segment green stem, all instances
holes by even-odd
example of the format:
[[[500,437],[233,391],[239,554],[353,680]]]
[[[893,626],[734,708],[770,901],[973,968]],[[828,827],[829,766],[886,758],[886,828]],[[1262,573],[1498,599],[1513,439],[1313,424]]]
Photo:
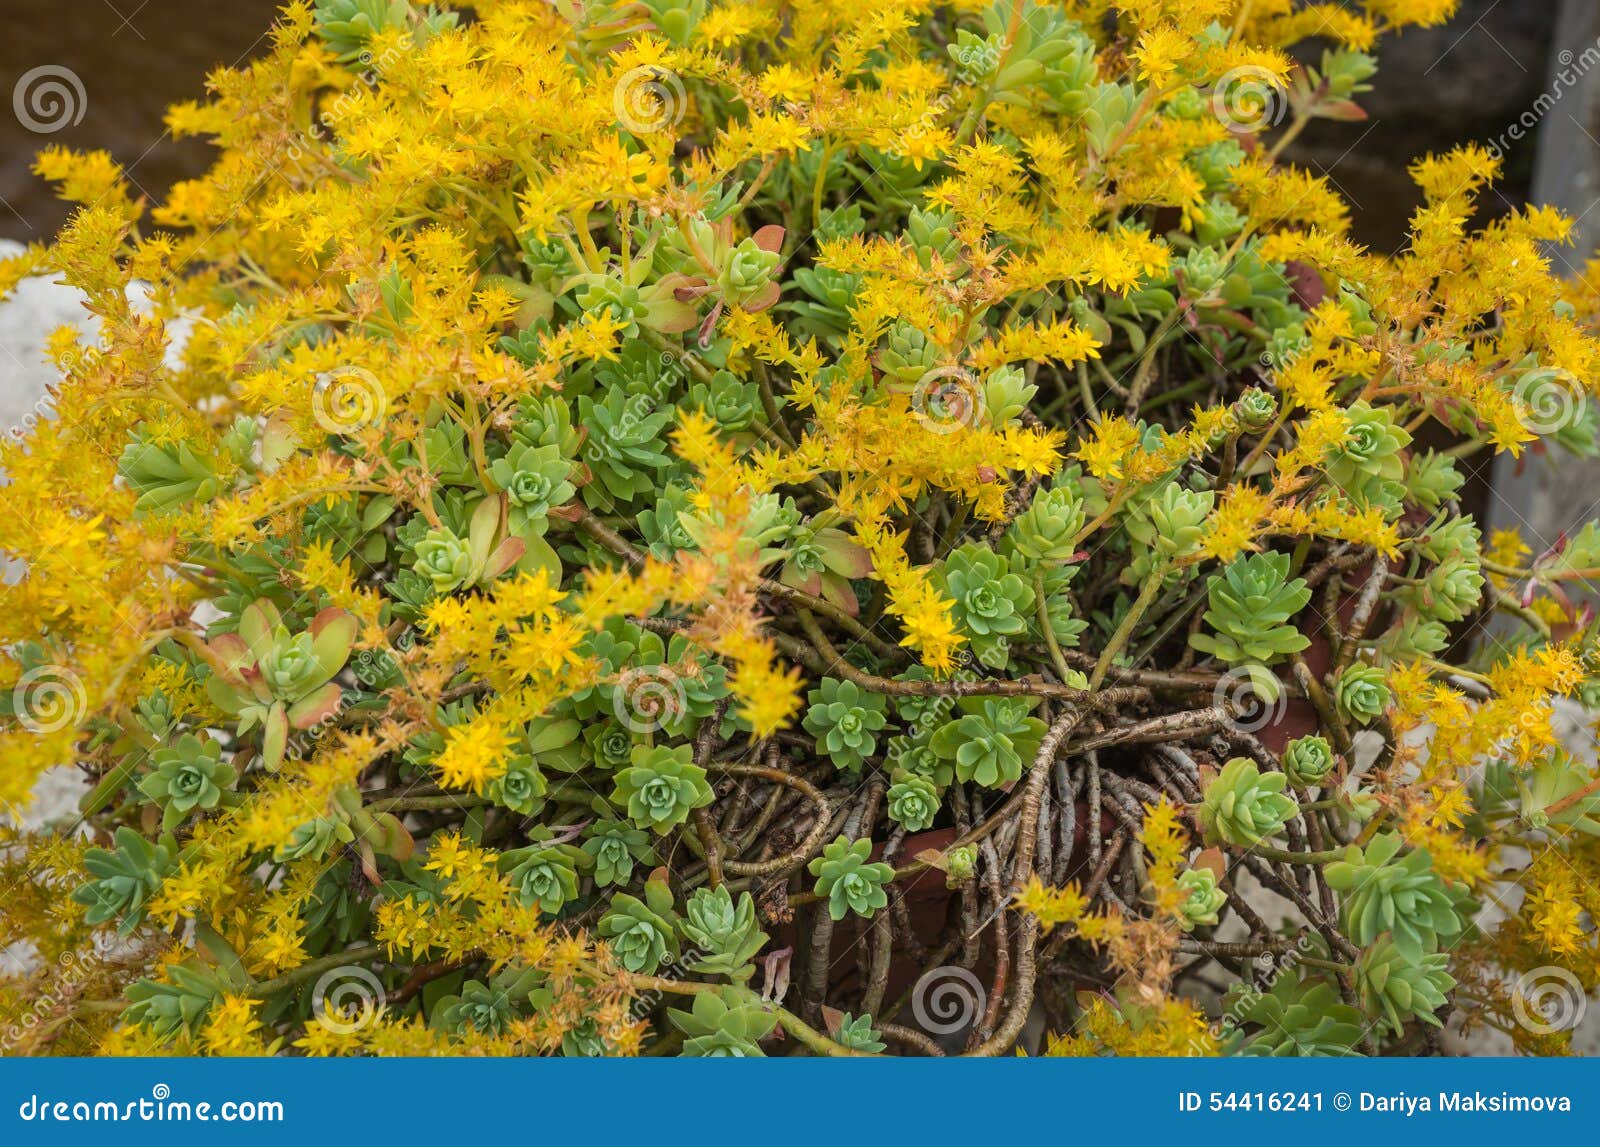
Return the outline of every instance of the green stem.
[[[1295,956],[1294,962],[1333,971],[1344,975],[1354,970],[1352,965],[1306,956]]]
[[[391,798],[374,802],[366,807],[372,812],[431,811],[472,808],[492,804],[487,798],[471,794],[444,794],[436,795]]]
[[[1036,594],[1036,606],[1038,620],[1053,663],[1061,680],[1065,682],[1068,678],[1069,671],[1057,639],[1050,621],[1044,586],[1044,570],[1042,565],[1035,570],[1033,582]]]
[[[1293,121],[1274,144],[1268,153],[1267,160],[1268,165],[1274,164],[1282,153],[1301,133],[1310,122],[1311,116],[1302,112],[1297,112]]]
[[[859,1057],[877,1057],[872,1054],[845,1047],[807,1024],[777,1003],[759,1001],[768,1012],[774,1015],[787,1033],[812,1050],[828,1056]],[[723,987],[715,984],[677,980],[668,978],[634,973],[622,973],[632,987],[652,991],[688,995],[721,992]],[[743,989],[753,1000],[758,999],[747,989]]]
[[[1291,852],[1262,842],[1248,849],[1249,853],[1274,862],[1297,864],[1320,865],[1333,862],[1342,859],[1345,854],[1343,849],[1302,852]]]
[[[1127,643],[1141,618],[1162,588],[1169,563],[1159,561],[1148,574],[1138,596],[1101,653],[1090,678],[1090,690],[1098,689],[1114,659]]]

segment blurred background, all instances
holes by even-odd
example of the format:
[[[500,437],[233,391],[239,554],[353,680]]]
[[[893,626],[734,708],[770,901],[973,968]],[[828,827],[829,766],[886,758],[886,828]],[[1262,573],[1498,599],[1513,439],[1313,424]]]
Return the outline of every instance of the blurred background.
[[[0,235],[23,243],[48,239],[65,218],[65,209],[30,171],[35,152],[48,145],[109,150],[135,184],[153,199],[161,199],[172,182],[197,175],[209,165],[212,149],[200,140],[173,141],[164,131],[163,116],[168,103],[202,97],[208,72],[238,63],[267,47],[267,30],[282,0],[0,0],[5,31],[0,36],[0,96],[17,97],[19,81],[32,69],[51,66],[67,69],[80,80],[85,98],[55,131],[35,132],[13,108],[0,105]],[[36,99],[34,115],[50,127],[57,114]],[[35,85],[51,77],[40,74]]]

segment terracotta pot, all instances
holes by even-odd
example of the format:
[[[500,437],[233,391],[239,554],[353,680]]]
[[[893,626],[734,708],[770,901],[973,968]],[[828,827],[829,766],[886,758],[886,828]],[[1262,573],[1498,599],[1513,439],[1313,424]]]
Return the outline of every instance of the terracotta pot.
[[[1309,700],[1302,697],[1286,697],[1281,709],[1266,725],[1253,731],[1265,746],[1276,754],[1281,754],[1289,741],[1318,732],[1320,720],[1315,708]],[[1326,636],[1320,632],[1311,635],[1310,644],[1301,654],[1314,677],[1321,681],[1333,666],[1332,648]],[[1357,596],[1356,592],[1348,591],[1340,597],[1336,613],[1341,626],[1346,625],[1354,612]],[[1369,563],[1347,571],[1346,580],[1359,586],[1366,581],[1371,568]],[[1278,671],[1279,678],[1294,684],[1293,675],[1286,667]],[[1320,593],[1313,600],[1314,605],[1320,601]]]

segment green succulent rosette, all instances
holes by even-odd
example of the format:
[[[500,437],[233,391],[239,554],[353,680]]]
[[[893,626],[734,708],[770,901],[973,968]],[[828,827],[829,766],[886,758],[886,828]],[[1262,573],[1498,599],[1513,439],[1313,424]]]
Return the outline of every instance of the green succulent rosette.
[[[1246,758],[1233,758],[1206,784],[1198,815],[1207,840],[1248,849],[1277,834],[1299,810],[1295,800],[1283,792],[1289,779],[1282,773],[1262,773],[1254,762]]]
[[[809,862],[808,869],[816,879],[815,894],[826,901],[830,916],[837,921],[852,913],[868,918],[887,904],[886,884],[895,877],[893,866],[880,862],[869,862],[873,842],[867,839],[852,841],[842,835],[825,847],[822,854]]]

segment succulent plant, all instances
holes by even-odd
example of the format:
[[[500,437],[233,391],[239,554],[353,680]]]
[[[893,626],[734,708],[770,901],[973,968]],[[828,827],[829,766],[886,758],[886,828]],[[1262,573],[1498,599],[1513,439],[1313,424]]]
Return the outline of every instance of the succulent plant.
[[[617,1054],[602,1032],[593,1018],[588,1018],[564,1033],[561,1040],[561,1051],[563,1056],[571,1058],[601,1058]]]
[[[672,896],[663,878],[656,877],[647,882],[644,900],[620,891],[612,896],[609,909],[601,918],[598,925],[599,934],[606,939],[618,960],[628,971],[641,974],[652,974],[664,963],[678,958],[680,947],[674,920]]]
[[[954,699],[936,693],[893,695],[890,699],[894,712],[909,728],[912,735],[929,732],[946,721],[954,707]],[[928,682],[935,678],[924,666],[917,664],[894,676],[895,681]]]
[[[886,726],[886,698],[881,694],[865,691],[852,681],[824,678],[819,687],[808,692],[810,705],[803,720],[803,727],[817,739],[817,743],[838,768],[850,772],[859,771],[865,759],[876,752],[877,744],[875,734]]]
[[[1390,704],[1391,696],[1386,681],[1386,674],[1381,667],[1361,662],[1355,662],[1346,668],[1335,683],[1334,696],[1339,711],[1348,718],[1362,724],[1369,723],[1382,715]]]
[[[500,1035],[520,1013],[515,1000],[508,987],[487,984],[477,980],[468,980],[458,993],[440,998],[434,1008],[435,1022],[442,1030],[458,1035],[471,1031],[491,1036]]]
[[[123,826],[116,830],[113,850],[96,847],[85,850],[84,866],[93,879],[73,891],[72,900],[85,906],[84,921],[95,926],[119,918],[118,932],[123,935],[131,934],[145,918],[145,903],[160,887],[164,878],[175,866],[175,846],[169,837],[153,843],[130,827]]]
[[[1453,554],[1428,569],[1417,584],[1404,586],[1394,595],[1397,601],[1412,608],[1421,616],[1445,622],[1459,621],[1477,609],[1481,601],[1484,581],[1476,552]]]
[[[1441,505],[1454,499],[1466,480],[1449,456],[1428,451],[1421,454],[1412,454],[1407,466],[1404,479],[1407,495],[1429,511],[1437,510]]]
[[[1364,83],[1376,73],[1378,66],[1376,58],[1368,53],[1351,49],[1329,50],[1322,52],[1321,67],[1313,73],[1313,79],[1319,79],[1326,84],[1331,99],[1342,101],[1348,100],[1351,96],[1370,90],[1370,85]]]
[[[306,513],[306,532],[309,540],[328,546],[334,561],[343,562],[353,558],[369,567],[382,566],[389,552],[388,538],[382,528],[396,513],[398,506],[394,499],[386,495],[377,495],[363,499],[352,496],[308,506]]]
[[[961,258],[961,243],[955,232],[956,216],[949,210],[912,206],[907,219],[907,237],[917,253],[919,264],[925,268],[931,268],[935,258],[952,266]]]
[[[954,761],[955,778],[993,788],[1000,787],[1018,780],[1037,752],[1047,728],[1044,722],[1029,715],[1036,701],[1023,698],[962,698],[957,704],[957,715],[933,734],[928,746],[937,757]]]
[[[1348,430],[1329,457],[1325,467],[1329,480],[1359,504],[1371,504],[1390,511],[1397,510],[1404,495],[1404,450],[1411,442],[1411,435],[1395,423],[1389,409],[1358,402],[1344,410],[1349,422]]]
[[[1014,421],[1028,406],[1039,387],[1027,382],[1024,370],[1015,366],[1002,366],[992,371],[984,382],[982,392],[983,412],[989,425],[998,430]]]
[[[967,883],[974,877],[978,851],[976,843],[948,848],[943,855],[943,866],[946,876],[947,887],[955,888]]]
[[[930,780],[912,773],[899,773],[887,793],[889,816],[909,832],[920,832],[931,826],[938,813],[941,802],[938,790]]]
[[[687,377],[687,371],[678,356],[662,353],[644,339],[625,342],[614,361],[601,361],[594,365],[594,379],[597,391],[605,393],[620,389],[630,396],[646,396],[663,400],[679,392]]]
[[[1076,539],[1084,524],[1084,509],[1081,495],[1071,484],[1063,483],[1037,492],[1026,509],[1011,522],[1005,534],[1005,542],[1011,552],[1029,561],[1059,563],[1072,559],[1076,552]]]
[[[136,435],[124,448],[118,463],[118,472],[138,496],[134,509],[140,514],[162,513],[194,500],[207,501],[222,489],[214,461],[197,453],[186,441],[173,444],[157,443]]]
[[[505,519],[506,499],[503,495],[479,499],[472,510],[465,536],[446,526],[429,529],[412,547],[414,561],[411,569],[431,586],[435,594],[444,595],[458,590],[487,584],[513,568],[529,553],[529,543],[521,537],[507,536]]]
[[[60,400],[0,452],[6,635],[0,642],[0,797],[20,798],[65,759],[98,778],[74,817],[0,836],[4,868],[41,875],[0,929],[50,979],[50,957],[102,957],[70,1023],[37,1026],[26,1049],[236,1052],[751,1055],[915,1051],[876,981],[802,969],[807,928],[867,951],[874,974],[950,946],[1066,1005],[1078,956],[1111,978],[1046,1050],[1087,1055],[1216,1051],[1212,1018],[1244,1025],[1225,1052],[1341,1055],[1422,1034],[1449,996],[1572,957],[1594,915],[1571,871],[1600,853],[1600,798],[1589,757],[1555,751],[1568,701],[1600,710],[1600,625],[1579,595],[1600,565],[1600,521],[1546,546],[1480,528],[1463,496],[1466,452],[1600,457],[1600,404],[1581,402],[1600,362],[1600,274],[1556,279],[1536,248],[1564,227],[1551,210],[1471,211],[1494,167],[1478,147],[1418,159],[1414,243],[1394,255],[1353,253],[1337,189],[1291,163],[1273,114],[1353,120],[1373,57],[1306,45],[1316,4],[978,2],[872,6],[705,0],[487,2],[469,19],[424,0],[310,0],[290,6],[269,64],[218,76],[210,101],[172,113],[187,131],[223,126],[219,163],[159,210],[118,189],[103,157],[50,149],[39,168],[85,205],[58,237],[0,265],[0,296],[41,270],[65,275],[95,303],[96,339],[52,335]],[[1260,957],[1219,970],[1268,991],[1189,999],[1153,949],[1227,950],[1229,913],[1303,884],[1310,928],[1277,928]],[[389,1020],[348,1040],[314,1003],[317,973],[339,962],[397,992]],[[891,928],[897,856],[969,909]],[[1306,693],[1288,746],[1224,712],[1247,680],[1261,700]],[[1473,936],[1471,890],[1520,877],[1528,892],[1496,936]],[[1373,31],[1434,24],[1456,0],[1370,0]],[[722,1131],[697,1095],[624,1113]],[[128,279],[172,263],[155,308],[122,305]],[[201,259],[133,224],[140,210],[207,243]],[[1291,64],[1286,87],[1240,81],[1238,63]],[[1566,1037],[1504,1023],[1524,1051],[1558,1050]],[[1005,1035],[1026,1004],[1013,983],[994,1003]],[[118,1016],[94,1001],[112,981],[136,983]],[[1234,886],[1228,860],[1286,879]],[[1061,762],[1039,756],[1048,721],[1062,722]],[[1319,626],[1356,618],[1322,658]],[[198,333],[179,348],[178,308]]]
[[[558,914],[566,904],[577,898],[580,873],[588,868],[591,858],[581,849],[566,843],[554,843],[546,839],[522,848],[507,850],[499,854],[498,868],[507,878],[515,892],[519,902],[525,906],[537,905],[543,913]]]
[[[825,1011],[829,1033],[835,1042],[854,1051],[876,1054],[884,1051],[887,1046],[873,1028],[872,1016],[865,1014],[855,1018],[850,1012],[829,1014]]]
[[[570,717],[544,716],[535,718],[526,725],[522,734],[519,754],[528,757],[541,769],[551,769],[564,773],[572,773],[583,767],[585,760],[583,749],[579,743],[582,723]]]
[[[811,336],[827,342],[835,342],[850,329],[850,308],[854,305],[861,281],[858,275],[821,266],[795,268],[791,280],[807,298],[784,304],[797,318],[799,327]]]
[[[1342,1002],[1336,987],[1322,979],[1298,980],[1291,974],[1280,974],[1267,993],[1249,991],[1227,1009],[1242,1022],[1260,1025],[1261,1030],[1245,1043],[1239,1053],[1249,1056],[1299,1057],[1354,1056],[1366,1029],[1360,1011]]]
[[[692,746],[680,746],[676,748],[637,746],[630,755],[630,765],[616,774],[612,801],[627,810],[628,817],[635,824],[662,834],[685,821],[693,810],[710,804],[714,796],[704,770],[692,762]]]
[[[920,777],[929,781],[941,792],[955,780],[954,759],[941,757],[931,748],[932,734],[920,734],[916,736],[896,736],[888,741],[885,752],[885,760],[894,775]]]
[[[633,750],[639,743],[636,736],[615,719],[603,719],[590,724],[583,734],[586,747],[593,762],[598,768],[612,772],[627,766]]]
[[[680,634],[664,642],[660,636],[625,623],[594,635],[592,649],[603,666],[603,678],[573,707],[581,718],[604,714],[639,735],[654,729],[673,737],[688,736],[704,718],[715,712],[718,702],[727,695],[726,670],[722,663],[708,658]],[[574,755],[571,767],[578,768],[582,753]]]
[[[510,446],[506,454],[489,465],[489,476],[508,499],[510,530],[526,540],[530,536],[542,536],[548,527],[548,514],[554,508],[564,505],[574,497],[575,489],[571,481],[572,463],[556,444],[538,445],[517,442]]]
[[[677,294],[680,299],[707,294],[717,295],[720,305],[755,312],[774,306],[781,295],[777,278],[785,232],[783,226],[769,225],[735,242],[731,217],[712,225],[701,216],[688,221],[688,230],[700,269],[711,271],[710,277],[694,277]]]
[[[967,544],[953,551],[942,564],[939,574],[942,589],[953,602],[952,617],[970,641],[973,651],[981,663],[992,668],[1003,669],[1010,657],[1009,639],[1025,631],[1035,605],[1035,591],[1021,576],[1012,572],[1007,558],[979,544]]]
[[[335,846],[354,842],[355,834],[347,820],[336,816],[316,817],[299,825],[293,830],[287,843],[274,852],[275,859],[287,863],[303,859],[321,859]]]
[[[504,771],[491,779],[485,789],[485,794],[494,802],[523,816],[534,816],[543,806],[547,783],[532,757],[519,755],[506,761]]]
[[[717,371],[709,384],[697,383],[690,387],[685,405],[692,409],[698,409],[708,415],[723,429],[729,431],[745,430],[755,421],[761,404],[759,389],[754,383],[743,381],[729,371]]]
[[[405,29],[412,12],[409,0],[317,0],[314,11],[316,32],[340,58],[346,60],[354,60],[377,33],[385,29]]]
[[[1242,430],[1248,433],[1259,433],[1266,429],[1278,412],[1277,398],[1268,391],[1260,387],[1250,387],[1243,392],[1232,408]]]
[[[922,330],[907,322],[901,320],[888,329],[886,344],[878,352],[875,362],[878,368],[886,378],[905,387],[913,386],[940,364],[941,353],[938,347]]]
[[[623,820],[599,820],[585,827],[582,848],[592,859],[596,886],[623,885],[630,879],[635,863],[652,863],[655,857],[648,834]]]
[[[565,399],[555,395],[540,396],[530,395],[518,404],[513,418],[512,435],[515,442],[536,445],[556,445],[563,456],[571,459],[577,456],[581,448],[581,433],[573,424],[571,406]]]
[[[1282,756],[1283,769],[1295,786],[1303,789],[1318,786],[1331,775],[1335,762],[1333,751],[1328,741],[1320,735],[1308,735],[1288,742]]]
[[[1076,22],[1054,9],[1031,1],[1015,7],[1020,19],[1008,19],[1009,9],[993,4],[983,10],[983,37],[963,28],[947,49],[965,83],[983,83],[990,98],[1009,103],[1025,103],[1018,93],[1037,84],[1075,112],[1083,110],[1082,104],[1070,102],[1069,93],[1086,88],[1093,79],[1093,69],[1085,73],[1080,62],[1086,54],[1092,59],[1092,46]]]
[[[1276,834],[1298,811],[1297,802],[1282,791],[1289,780],[1283,773],[1262,774],[1254,761],[1241,757],[1230,760],[1205,786],[1198,816],[1208,841],[1249,848]]]
[[[850,579],[866,577],[872,570],[870,555],[859,543],[843,530],[820,519],[814,519],[789,529],[780,551],[783,563],[778,572],[778,580],[783,584],[821,598],[853,615],[859,612],[859,602],[850,583]]]
[[[873,845],[869,838],[853,841],[841,835],[824,848],[822,855],[811,860],[807,868],[816,879],[815,893],[827,901],[830,916],[837,922],[851,912],[868,918],[888,903],[884,886],[894,877],[894,868],[886,863],[869,861]]]
[[[1153,573],[1153,558],[1165,561],[1194,553],[1204,535],[1204,524],[1214,505],[1214,495],[1209,491],[1192,491],[1174,480],[1162,486],[1158,492],[1140,502],[1127,519],[1127,531],[1139,548],[1141,556],[1126,570],[1122,580],[1132,585]]]
[[[700,887],[688,900],[680,926],[683,938],[690,946],[690,969],[703,974],[725,976],[740,981],[746,980],[753,970],[752,961],[769,938],[758,926],[753,899],[748,892],[741,892],[736,901],[723,884],[715,889]]]
[[[695,308],[679,296],[690,284],[690,279],[679,272],[669,272],[650,282],[655,268],[654,251],[638,252],[625,267],[610,266],[601,271],[586,271],[572,277],[564,286],[576,288],[572,298],[585,312],[604,314],[617,323],[628,340],[638,339],[641,328],[661,333],[676,333],[693,327],[696,322]]]
[[[1334,795],[1334,807],[1341,816],[1346,817],[1358,824],[1366,824],[1382,806],[1378,797],[1369,790],[1354,786],[1340,788]]]
[[[1442,940],[1459,935],[1466,926],[1471,899],[1464,889],[1446,884],[1433,867],[1428,851],[1417,848],[1400,857],[1402,838],[1395,832],[1375,836],[1365,849],[1349,845],[1343,859],[1327,865],[1323,872],[1328,886],[1342,894],[1341,922],[1349,938],[1358,945],[1371,945],[1381,933],[1390,933],[1393,945],[1415,965]]]
[[[730,987],[717,992],[696,992],[690,1011],[668,1009],[669,1020],[685,1035],[682,1054],[689,1057],[758,1057],[763,1055],[758,1042],[771,1033],[777,1022],[776,1017],[761,1005],[758,999],[746,990]]]
[[[1410,611],[1403,613],[1397,624],[1390,628],[1378,641],[1375,648],[1384,657],[1400,661],[1431,657],[1444,650],[1449,643],[1449,630],[1442,622],[1424,618]]]
[[[1592,774],[1564,751],[1558,749],[1551,757],[1537,764],[1529,772],[1516,774],[1519,816],[1530,826],[1560,836],[1571,830],[1589,836],[1600,836],[1600,790],[1591,789]]]
[[[1447,994],[1457,983],[1447,972],[1448,956],[1443,953],[1430,953],[1417,960],[1411,959],[1384,933],[1362,952],[1355,965],[1354,979],[1357,992],[1364,1008],[1371,1014],[1379,1017],[1392,1034],[1401,1035],[1408,1020],[1415,1018],[1436,1027],[1443,1026],[1436,1013],[1445,1005]]]
[[[128,987],[124,993],[129,1005],[122,1015],[127,1022],[149,1028],[158,1039],[168,1040],[183,1032],[194,1033],[198,1031],[215,1000],[228,987],[220,977],[195,960],[168,966],[165,980],[140,979]]]
[[[1302,578],[1288,580],[1289,555],[1274,552],[1249,555],[1229,563],[1221,574],[1207,577],[1208,607],[1203,618],[1215,635],[1197,632],[1190,636],[1190,645],[1232,666],[1242,666],[1249,672],[1255,692],[1269,702],[1276,699],[1282,687],[1275,675],[1263,668],[1310,645],[1309,639],[1288,621],[1310,601],[1311,592]]]
[[[221,742],[184,734],[176,742],[155,751],[151,758],[152,768],[139,782],[138,790],[162,809],[162,831],[170,831],[196,810],[208,811],[223,803],[238,775],[232,765],[221,761]]]
[[[413,448],[418,466],[426,464],[427,471],[442,485],[476,489],[478,478],[469,447],[465,428],[452,417],[440,417],[424,428],[420,434],[418,446]]]
[[[1468,558],[1476,564],[1481,544],[1481,535],[1475,522],[1469,517],[1458,516],[1436,518],[1416,541],[1416,553],[1433,562],[1442,563],[1454,558]]]
[[[1196,866],[1185,870],[1177,877],[1177,888],[1186,894],[1179,908],[1181,925],[1186,932],[1198,926],[1218,924],[1218,912],[1227,903],[1227,895],[1219,886],[1216,872],[1209,867]]]
[[[657,481],[656,472],[668,467],[670,459],[663,451],[663,432],[673,419],[672,408],[658,409],[646,395],[629,396],[615,389],[598,402],[584,395],[577,399],[579,421],[589,434],[582,454],[595,479],[580,490],[585,503],[594,508],[608,510],[653,496]]]
[[[347,662],[359,626],[354,615],[333,606],[318,613],[304,632],[292,634],[272,601],[258,598],[241,612],[237,632],[214,636],[205,647],[205,659],[211,672],[205,681],[207,696],[218,709],[236,720],[239,733],[247,733],[258,725],[263,727],[262,757],[268,769],[277,769],[283,758],[290,729],[307,730],[336,715],[343,697],[339,685],[332,679]]]

